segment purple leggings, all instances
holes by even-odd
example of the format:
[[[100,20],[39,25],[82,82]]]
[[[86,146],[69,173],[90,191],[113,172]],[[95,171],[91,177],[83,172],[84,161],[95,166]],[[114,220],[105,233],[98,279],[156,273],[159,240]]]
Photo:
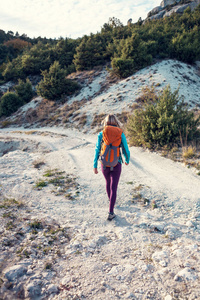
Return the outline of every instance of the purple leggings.
[[[101,169],[106,181],[106,190],[108,197],[110,201],[109,212],[112,213],[113,213],[114,207],[116,201],[117,193],[117,188],[119,180],[121,173],[121,168],[122,168],[120,163],[118,163],[113,169],[111,172],[110,167],[106,167],[106,169],[103,169],[103,165],[101,165]]]

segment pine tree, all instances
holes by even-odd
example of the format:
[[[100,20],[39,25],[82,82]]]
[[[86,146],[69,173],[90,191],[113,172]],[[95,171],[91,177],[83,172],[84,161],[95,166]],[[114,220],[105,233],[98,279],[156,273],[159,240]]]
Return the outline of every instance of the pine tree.
[[[199,132],[198,126],[200,125],[200,117],[195,120],[194,113],[188,110],[183,100],[183,97],[178,96],[178,88],[176,91],[172,92],[169,85],[168,85],[159,96],[157,100],[152,104],[146,103],[143,108],[136,110],[134,114],[129,117],[127,127],[128,135],[132,144],[138,146],[143,146],[151,148],[158,146],[162,147],[166,145],[172,146],[175,143],[180,143],[180,138],[190,140],[194,138]]]
[[[43,78],[37,87],[37,90],[38,94],[50,100],[55,100],[60,99],[62,95],[69,95],[79,88],[79,85],[75,82],[66,78],[66,71],[60,67],[60,65],[58,61],[56,61],[50,66],[49,71],[48,70],[42,71]]]

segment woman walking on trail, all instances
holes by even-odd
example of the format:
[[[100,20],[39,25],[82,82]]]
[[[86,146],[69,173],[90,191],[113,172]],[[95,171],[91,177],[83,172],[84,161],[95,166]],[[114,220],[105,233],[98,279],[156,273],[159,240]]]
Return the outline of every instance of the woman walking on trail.
[[[121,173],[121,165],[123,161],[120,151],[120,147],[122,148],[122,152],[125,158],[125,165],[129,165],[130,153],[125,135],[121,128],[121,124],[115,115],[109,114],[103,121],[104,129],[98,135],[98,139],[96,144],[94,162],[94,173],[98,174],[97,166],[99,157],[101,161],[101,169],[106,181],[106,191],[110,202],[109,206],[109,210],[108,219],[110,221],[115,217],[114,210],[117,194],[117,188]]]

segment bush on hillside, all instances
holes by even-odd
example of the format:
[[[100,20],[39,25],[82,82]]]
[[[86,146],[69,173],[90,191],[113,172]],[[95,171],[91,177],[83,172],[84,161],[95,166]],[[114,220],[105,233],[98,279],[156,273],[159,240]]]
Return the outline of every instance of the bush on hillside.
[[[58,61],[56,61],[50,66],[49,71],[46,70],[42,72],[43,78],[37,87],[37,90],[38,94],[50,100],[55,100],[60,99],[62,95],[70,95],[75,92],[79,88],[79,84],[69,79],[66,79],[66,71],[60,67],[60,65]]]
[[[51,61],[49,56],[48,55],[47,53],[46,57],[43,52],[42,54],[39,52],[37,57],[35,54],[27,54],[25,53],[21,58],[21,65],[23,70],[26,75],[33,75],[40,74],[41,70],[45,70],[47,67],[48,69],[51,64]]]
[[[112,71],[112,73],[116,75],[117,77],[121,78],[125,78],[132,75],[134,73],[135,67],[134,60],[132,59],[128,59],[114,58],[111,63]]]
[[[0,117],[5,116],[9,116],[13,113],[17,111],[19,107],[21,107],[23,105],[23,101],[16,93],[12,92],[6,92],[2,97],[0,103]]]
[[[125,40],[121,40],[116,49],[117,54],[114,57],[111,62],[112,70],[113,73],[122,78],[125,78],[133,74],[135,71],[147,66],[148,65],[152,62],[152,56],[150,52],[156,52],[156,49],[153,50],[154,46],[153,45],[153,41],[152,43],[148,42],[148,43],[143,42],[138,34],[134,34],[130,37],[129,37]]]
[[[127,125],[127,129],[129,138],[132,145],[139,146],[144,146],[149,148],[153,148],[159,146],[172,145],[179,142],[181,137],[183,140],[184,138],[188,141],[193,139],[197,136],[198,132],[198,127],[200,124],[200,117],[195,119],[193,112],[189,111],[183,101],[182,97],[179,97],[177,89],[173,94],[171,91],[170,86],[167,86],[161,94],[159,95],[157,101],[155,97],[155,103],[146,103],[143,108],[135,110],[134,114],[129,117]]]
[[[25,82],[20,79],[18,81],[18,85],[15,86],[15,90],[18,96],[21,98],[24,103],[28,103],[33,97],[33,92],[32,85],[29,79],[28,80],[27,78]]]
[[[95,35],[91,34],[90,37],[84,36],[84,37],[81,42],[76,48],[76,53],[74,54],[74,58],[73,62],[77,71],[86,70],[92,69],[94,66],[98,66],[104,64],[105,60],[106,44],[103,38],[100,34]]]
[[[25,76],[25,75],[21,66],[21,57],[17,57],[17,58],[12,60],[12,62],[8,62],[5,66],[3,71],[2,74],[5,81],[13,80],[17,80],[19,78],[24,78]]]

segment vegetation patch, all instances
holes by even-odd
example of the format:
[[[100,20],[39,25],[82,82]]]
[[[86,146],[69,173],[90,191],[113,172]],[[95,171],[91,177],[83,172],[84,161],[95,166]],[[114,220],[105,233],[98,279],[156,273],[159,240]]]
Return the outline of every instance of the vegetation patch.
[[[1,97],[0,106],[0,117],[4,116],[7,117],[11,115],[13,113],[17,111],[19,107],[20,107],[24,104],[23,101],[16,93],[12,92],[7,92]]]
[[[19,208],[23,207],[24,204],[22,202],[15,200],[17,199],[11,198],[3,198],[2,200],[1,198],[0,205],[0,209],[7,209],[11,207],[14,207]]]
[[[102,127],[102,122],[103,120],[106,116],[106,114],[98,114],[97,116],[97,113],[94,117],[92,122],[91,125],[92,128],[97,127]]]
[[[42,223],[38,220],[36,219],[37,220],[33,221],[29,224],[30,226],[30,228],[35,229],[42,229],[43,227]]]
[[[24,104],[30,102],[33,97],[34,93],[33,92],[32,85],[29,79],[27,77],[26,81],[24,81],[20,79],[19,78],[18,83],[15,87],[15,91],[17,95],[21,98]]]
[[[182,97],[179,97],[178,90],[172,93],[169,84],[159,95],[155,95],[154,89],[145,89],[141,98],[138,102],[140,102],[140,107],[132,112],[129,116],[126,128],[130,144],[136,146],[142,146],[149,149],[159,151],[161,155],[177,161],[183,162],[190,165],[193,164],[198,170],[198,160],[200,153],[200,117],[198,113],[188,110],[187,106]]]
[[[159,96],[155,103],[151,103],[147,102],[143,107],[135,111],[128,119],[127,128],[129,139],[132,145],[148,147],[152,149],[156,147],[171,146],[178,142],[182,144],[187,141],[191,141],[199,138],[200,134],[198,127],[200,124],[200,118],[195,118],[194,113],[188,110],[182,98],[178,94],[178,89],[172,94],[169,84]]]
[[[185,164],[188,168],[192,167],[196,169],[198,171],[200,170],[200,146],[198,142],[198,147],[195,147],[191,145],[181,147],[177,145],[172,148],[168,147],[168,146],[157,149],[158,153],[162,156],[170,159],[176,162],[180,162]],[[198,172],[197,173],[198,176]]]
[[[143,197],[142,192],[141,192],[144,187],[142,184],[140,184],[134,188],[133,191],[132,198],[131,202],[135,204],[136,204],[140,203],[139,204],[146,207],[150,204],[150,200],[146,198]]]
[[[33,164],[34,168],[39,169],[46,164],[45,163],[43,160],[39,159],[34,161],[33,160]]]
[[[150,87],[146,86],[142,88],[140,96],[135,100],[137,104],[141,106],[141,105],[155,103],[158,99],[158,95],[156,94],[155,87],[153,85]]]
[[[66,246],[70,241],[72,237],[72,233],[70,227],[63,227],[53,219],[48,218],[48,221],[44,218],[40,218],[32,212],[26,204],[21,205],[20,202],[14,199],[10,199],[4,198],[2,194],[0,194],[0,201],[1,207],[0,212],[1,234],[0,242],[1,254],[0,275],[3,279],[4,277],[3,271],[10,266],[14,266],[23,263],[27,258],[31,258],[30,263],[33,265],[30,265],[33,270],[35,268],[35,264],[46,270],[55,269],[55,263],[59,264],[62,259],[67,260],[63,256],[65,252],[64,250]],[[1,286],[5,285],[4,290],[6,291],[5,287],[8,288],[6,285],[5,280],[0,281]],[[17,295],[13,295],[13,299],[17,299]]]
[[[53,187],[52,193],[53,193],[58,196],[63,195],[68,199],[71,200],[75,200],[79,194],[79,185],[77,182],[75,177],[69,174],[66,174],[65,171],[60,171],[57,169],[49,169],[48,171],[47,169],[43,175],[45,178],[46,176],[46,180],[42,179],[38,180],[35,185],[36,190],[37,189],[41,189],[47,186],[52,185],[53,185],[54,189]]]
[[[54,61],[54,63],[50,66],[49,71],[46,70],[42,71],[43,79],[42,79],[37,87],[37,91],[39,95],[50,100],[56,100],[60,99],[63,95],[72,95],[76,90],[80,89],[80,88],[79,84],[74,81],[71,80],[66,78],[66,70],[62,68],[61,67],[59,61]]]
[[[196,155],[196,148],[191,146],[183,148],[183,154],[182,154],[184,159],[190,159],[195,157]]]
[[[38,180],[35,185],[35,188],[39,190],[40,189],[41,189],[49,184],[44,180]]]

